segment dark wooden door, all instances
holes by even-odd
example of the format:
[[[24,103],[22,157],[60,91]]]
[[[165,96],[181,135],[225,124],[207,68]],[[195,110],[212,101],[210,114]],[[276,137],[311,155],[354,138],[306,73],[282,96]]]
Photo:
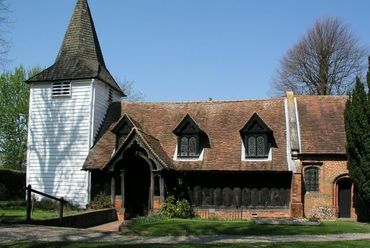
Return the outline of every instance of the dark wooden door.
[[[147,215],[149,210],[148,207],[149,199],[150,179],[151,181],[149,165],[142,159],[138,157],[136,157],[128,161],[131,163],[125,168],[125,199],[124,197],[125,205],[125,216],[128,220],[134,217]]]
[[[338,182],[338,199],[339,213],[339,217],[342,218],[349,218],[351,213],[351,188],[352,184],[350,180],[348,179],[343,179]]]

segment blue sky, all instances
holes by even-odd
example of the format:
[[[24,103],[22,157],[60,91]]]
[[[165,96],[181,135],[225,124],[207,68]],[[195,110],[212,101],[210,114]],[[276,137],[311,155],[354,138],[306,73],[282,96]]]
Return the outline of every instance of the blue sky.
[[[88,0],[107,67],[116,79],[135,80],[134,89],[145,94],[145,101],[192,101],[207,100],[211,97],[215,100],[255,99],[271,97],[271,81],[279,65],[279,61],[286,51],[295,44],[317,19],[327,16],[339,17],[350,26],[353,32],[366,48],[370,48],[370,1],[338,0],[310,0],[304,1],[290,0],[116,0]],[[7,70],[19,65],[30,67],[37,65],[46,67],[52,64],[57,54],[77,0],[8,0],[11,10],[6,35],[11,44],[9,56],[10,61]]]

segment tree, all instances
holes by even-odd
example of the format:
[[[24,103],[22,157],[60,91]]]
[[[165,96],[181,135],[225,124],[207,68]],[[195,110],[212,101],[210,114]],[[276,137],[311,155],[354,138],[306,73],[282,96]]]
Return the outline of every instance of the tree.
[[[363,83],[357,77],[355,87],[346,104],[345,115],[345,125],[347,142],[348,169],[351,178],[355,185],[355,191],[359,205],[366,206],[370,206],[370,104],[370,95],[366,91]],[[369,218],[369,213],[366,212],[368,207],[365,207],[365,213],[362,213],[362,217]],[[367,78],[367,84],[370,85],[370,74],[368,71]],[[357,211],[360,213],[363,211]]]
[[[1,111],[0,116],[0,166],[8,168],[18,169],[22,169],[26,158],[27,128],[28,118],[29,86],[24,83],[25,80],[35,74],[41,71],[41,67],[35,67],[28,71],[26,71],[22,66],[15,68],[14,72],[5,72],[0,75],[0,107]]]
[[[289,49],[285,56],[281,59],[279,68],[276,76],[273,82],[273,88],[279,95],[284,94],[286,90],[291,90],[299,94],[318,95],[339,95],[348,93],[353,87],[356,77],[363,69],[362,65],[366,57],[366,50],[360,46],[358,41],[355,36],[351,33],[349,26],[340,21],[338,18],[327,17],[316,22],[293,48]]]
[[[135,91],[133,86],[135,81],[129,81],[125,79],[122,83],[120,80],[118,80],[119,84],[123,91],[127,96],[126,95],[125,100],[134,102],[137,101],[143,101],[145,97],[143,93],[139,91]]]
[[[7,15],[9,11],[8,7],[5,1],[6,0],[0,0],[0,33],[1,31],[0,40],[0,65],[3,67],[6,61],[6,56],[8,52],[8,43],[3,35],[5,33],[4,30],[4,24],[5,24],[7,19]]]

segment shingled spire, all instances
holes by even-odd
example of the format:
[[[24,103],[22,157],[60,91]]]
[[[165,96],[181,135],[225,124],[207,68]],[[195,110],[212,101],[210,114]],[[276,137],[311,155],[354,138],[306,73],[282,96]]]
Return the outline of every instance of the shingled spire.
[[[79,79],[98,78],[112,87],[124,95],[122,91],[106,67],[103,57],[87,0],[78,0],[71,19],[61,47],[55,62],[52,66],[31,78],[26,82],[30,83],[48,81],[70,80]]]

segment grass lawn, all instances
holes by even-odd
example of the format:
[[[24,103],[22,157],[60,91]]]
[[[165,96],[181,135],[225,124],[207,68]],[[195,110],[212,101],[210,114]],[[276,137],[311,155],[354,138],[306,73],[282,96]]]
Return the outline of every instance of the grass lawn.
[[[219,248],[223,247],[228,248],[250,248],[254,247],[259,248],[293,248],[297,247],[304,248],[346,248],[350,247],[363,248],[368,248],[370,241],[339,241],[337,242],[305,242],[283,243],[272,243],[268,244],[264,243],[252,244],[219,244],[215,245],[195,244],[185,244],[167,245],[153,244],[145,245],[141,244],[137,245],[126,245],[114,243],[75,243],[71,242],[49,243],[23,243],[1,246],[8,248],[57,248],[61,247],[70,248],[111,248],[115,247],[132,248],[197,248],[211,248],[215,247]]]
[[[20,201],[12,202],[4,201],[0,203],[0,223],[25,223],[26,215],[26,204],[24,201]],[[59,217],[59,210],[48,210],[35,208],[32,213],[32,219],[37,220],[41,220],[46,219],[55,218]],[[81,213],[81,211],[73,210],[65,210],[64,214],[65,216],[74,214]]]
[[[360,223],[353,221],[345,221],[341,220],[324,222],[318,226],[305,226],[283,225],[259,225],[249,221],[231,221],[211,220],[189,219],[157,219],[148,217],[150,218],[139,218],[128,225],[129,230],[129,234],[135,235],[152,236],[181,235],[215,235],[219,234],[238,235],[286,235],[309,234],[329,234],[352,233],[370,233],[370,223]]]

